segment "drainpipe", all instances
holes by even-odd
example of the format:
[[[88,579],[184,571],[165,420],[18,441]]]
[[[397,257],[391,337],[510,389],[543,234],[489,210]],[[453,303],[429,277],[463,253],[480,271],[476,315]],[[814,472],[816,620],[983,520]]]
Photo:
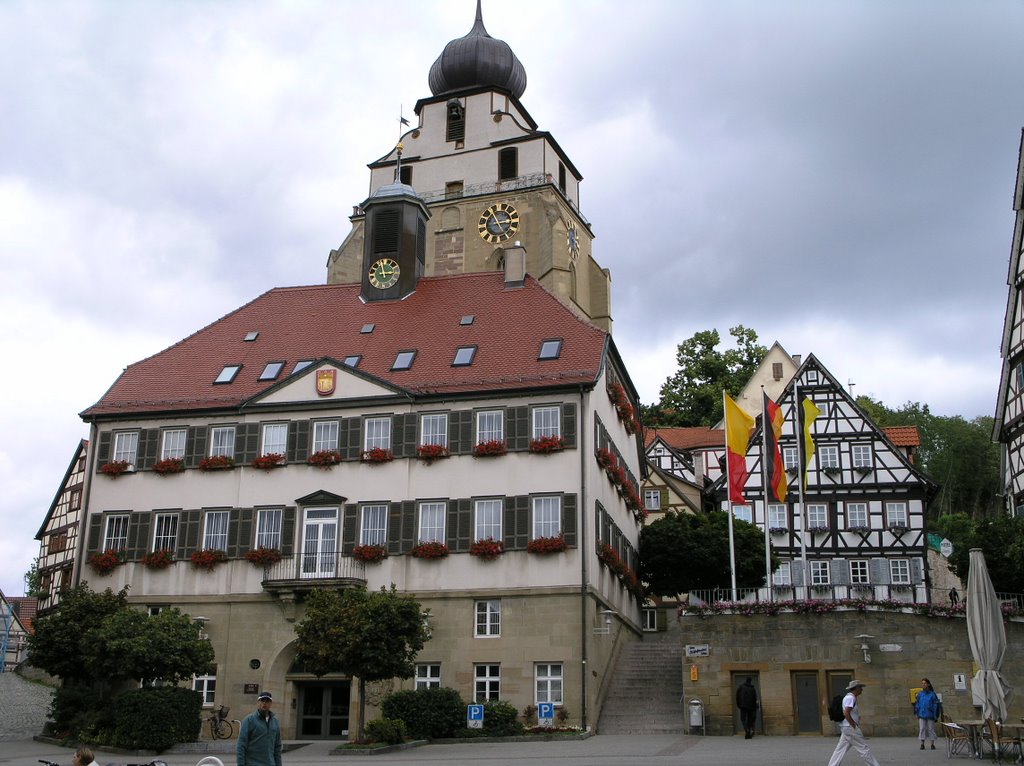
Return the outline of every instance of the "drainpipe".
[[[584,417],[586,396],[584,387],[580,385],[580,413],[577,419],[579,426],[580,488],[580,501],[578,505],[578,520],[580,531],[579,547],[581,562],[581,586],[580,590],[581,608],[581,725],[583,730],[587,731],[587,690],[588,660],[587,647],[588,635],[587,610],[588,572],[587,561],[589,548],[587,542],[587,521],[588,516],[586,486],[586,454],[588,450],[585,435],[586,418]]]

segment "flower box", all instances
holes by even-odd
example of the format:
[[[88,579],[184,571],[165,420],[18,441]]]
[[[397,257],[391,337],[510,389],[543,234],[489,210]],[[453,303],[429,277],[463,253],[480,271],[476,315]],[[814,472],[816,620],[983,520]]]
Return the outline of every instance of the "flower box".
[[[841,474],[841,468],[836,466],[830,466],[822,469],[825,474],[831,476],[835,476]]]
[[[848,531],[853,532],[860,534],[864,534],[870,532],[870,527],[865,525],[852,525],[848,527]]]
[[[908,527],[905,525],[894,524],[888,526],[888,530],[894,535],[898,536],[904,534],[908,531]]]
[[[282,558],[281,552],[275,548],[267,548],[261,546],[248,551],[245,555],[246,560],[258,567],[266,568],[280,562]]]
[[[128,461],[121,460],[117,461],[113,461],[103,464],[100,469],[104,475],[114,478],[124,473],[134,471],[134,466]]]
[[[599,466],[603,469],[608,469],[616,464],[617,460],[614,454],[608,448],[602,448],[597,450],[596,459]]]
[[[361,460],[365,462],[374,463],[384,463],[394,460],[394,454],[390,449],[378,448],[372,448],[361,453]]]
[[[234,458],[226,455],[216,455],[203,458],[198,464],[198,468],[202,471],[206,471],[229,470],[234,468],[235,464]]]
[[[540,537],[530,540],[527,545],[527,551],[530,553],[543,555],[567,551],[567,544],[563,535],[559,535],[555,537]]]
[[[167,458],[153,463],[152,471],[162,476],[179,473],[184,471],[184,460],[180,458]]]
[[[867,475],[871,473],[873,469],[869,466],[855,466],[853,471],[860,475]]]
[[[174,558],[173,551],[163,549],[149,552],[141,559],[141,563],[149,569],[156,570],[162,570],[174,563]]]
[[[109,549],[93,554],[88,558],[88,563],[93,570],[101,576],[105,576],[125,562],[125,550],[118,550]]]
[[[389,556],[385,546],[364,544],[355,546],[352,551],[352,556],[357,559],[366,563],[378,563]]]
[[[192,553],[190,557],[193,567],[197,569],[202,569],[207,571],[211,571],[220,563],[226,562],[228,559],[226,552],[218,549],[202,549]]]
[[[543,436],[529,441],[529,452],[537,454],[549,454],[564,450],[565,446],[564,438],[560,436]]]
[[[443,543],[435,541],[418,542],[419,543],[411,549],[410,554],[414,557],[424,559],[437,559],[446,557],[449,553],[447,546]]]
[[[493,440],[476,444],[473,448],[473,455],[476,457],[482,457],[499,456],[507,454],[507,444],[502,440]]]
[[[417,446],[417,458],[424,461],[428,466],[437,460],[449,457],[449,451],[447,447],[439,444],[425,444]]]
[[[256,457],[251,462],[251,467],[268,471],[285,464],[285,455],[278,453],[269,453]]]
[[[617,408],[625,406],[629,406],[628,398],[622,384],[617,382],[609,384],[608,391],[608,395],[613,405]]]
[[[781,526],[777,526],[775,527],[770,527],[768,532],[772,535],[781,535],[785,534],[789,531],[787,527]]]
[[[491,537],[477,540],[471,544],[469,553],[486,561],[492,560],[502,555],[505,551],[503,542],[495,540]]]
[[[824,534],[830,531],[827,526],[812,526],[807,529],[812,534]]]
[[[340,452],[336,450],[321,450],[311,454],[307,459],[307,464],[324,469],[328,469],[341,462],[343,458]]]

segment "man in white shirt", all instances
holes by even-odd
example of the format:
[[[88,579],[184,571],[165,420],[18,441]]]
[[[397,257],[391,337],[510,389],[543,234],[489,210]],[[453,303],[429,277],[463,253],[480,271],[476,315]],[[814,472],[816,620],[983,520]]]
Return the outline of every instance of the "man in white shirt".
[[[847,751],[852,747],[859,753],[864,762],[870,766],[881,766],[873,755],[867,745],[860,724],[860,716],[857,704],[857,699],[863,691],[865,684],[857,680],[853,680],[846,688],[846,694],[842,702],[843,707],[844,719],[840,726],[840,738],[827,766],[838,766],[843,760]]]

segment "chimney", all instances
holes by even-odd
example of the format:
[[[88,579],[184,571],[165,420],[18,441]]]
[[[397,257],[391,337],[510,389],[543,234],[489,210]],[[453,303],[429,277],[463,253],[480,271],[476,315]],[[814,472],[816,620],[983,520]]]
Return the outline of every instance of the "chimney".
[[[522,247],[521,242],[517,240],[512,247],[504,248],[505,277],[505,288],[520,287],[524,286],[526,270],[526,250]]]

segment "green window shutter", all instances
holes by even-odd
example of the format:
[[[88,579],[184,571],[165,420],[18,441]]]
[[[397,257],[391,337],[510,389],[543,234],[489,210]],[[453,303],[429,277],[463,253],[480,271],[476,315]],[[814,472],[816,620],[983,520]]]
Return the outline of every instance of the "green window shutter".
[[[656,624],[656,628],[658,632],[666,632],[668,628],[667,611],[663,608],[658,608],[655,610]]]
[[[530,497],[522,496],[506,497],[505,502],[504,529],[506,550],[524,550],[530,539]]]
[[[506,441],[509,451],[524,451],[528,449],[531,435],[530,410],[527,406],[507,408],[505,412]]]
[[[296,520],[296,508],[293,506],[286,506],[282,512],[281,551],[283,556],[291,556],[294,552],[294,547]]]
[[[253,508],[236,508],[230,510],[229,519],[229,531],[228,554],[230,558],[241,558],[254,547],[254,518],[255,512]]]
[[[236,430],[235,459],[237,463],[244,464],[249,463],[257,457],[259,448],[260,423],[246,423],[237,425]]]
[[[449,413],[449,450],[451,454],[467,454],[471,452],[473,445],[473,412],[469,410],[460,410]]]
[[[102,537],[103,514],[97,514],[90,517],[89,522],[87,543],[86,558],[93,553],[99,552],[99,548]]]
[[[564,443],[567,448],[573,448],[577,446],[577,412],[576,403],[563,403],[561,409],[561,433]]]
[[[150,469],[157,459],[160,441],[160,433],[159,429],[143,429],[140,433],[136,461],[136,468],[140,470]]]
[[[392,417],[392,451],[395,457],[402,458],[415,456],[417,440],[417,414],[411,413],[409,414],[399,414]]]
[[[127,556],[129,560],[139,560],[148,552],[149,540],[149,532],[153,513],[130,513],[129,518],[128,543]]]
[[[182,511],[179,518],[179,544],[176,559],[188,559],[193,552],[199,549],[200,541],[202,514],[201,509]]]
[[[196,468],[200,460],[206,456],[208,429],[204,427],[189,426],[187,430],[186,443],[186,466],[189,468]]]
[[[448,510],[448,516],[446,524],[447,542],[449,549],[453,552],[468,552],[471,544],[473,535],[472,516],[472,501],[467,498],[449,501]]]
[[[99,439],[99,443],[97,451],[96,470],[98,474],[103,464],[109,462],[112,438],[112,432],[106,431],[100,434]]]
[[[358,533],[359,509],[357,504],[345,504],[342,510],[343,517],[342,520],[342,541],[341,552],[349,555],[358,542]]]
[[[397,555],[402,552],[402,523],[403,519],[401,502],[394,502],[389,505],[387,531],[387,545],[388,553]]]
[[[345,460],[355,460],[359,459],[362,447],[361,442],[361,418],[343,418],[340,423],[339,432],[339,448]]]
[[[667,510],[669,506],[670,499],[669,498],[669,492],[667,487],[660,487],[661,505],[661,510]]]
[[[289,423],[288,431],[287,452],[286,458],[288,462],[305,462],[309,455],[310,425],[310,420],[302,420],[300,421],[293,421]]]
[[[400,553],[406,553],[414,547],[417,541],[417,532],[416,503],[413,501],[403,501],[401,504],[401,509],[402,519],[401,524]]]
[[[577,498],[575,494],[567,494],[562,496],[562,529],[567,545],[575,548],[577,537],[577,525],[576,521],[577,513]]]

